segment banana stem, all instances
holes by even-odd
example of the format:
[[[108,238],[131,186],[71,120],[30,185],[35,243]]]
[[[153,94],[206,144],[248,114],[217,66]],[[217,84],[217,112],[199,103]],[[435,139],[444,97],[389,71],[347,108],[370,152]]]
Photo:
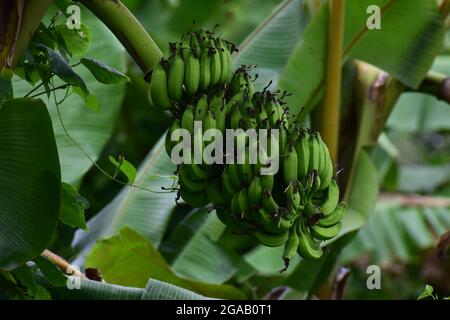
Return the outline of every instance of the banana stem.
[[[417,90],[414,90],[407,88],[407,91],[413,91],[420,92],[431,95],[435,97],[440,100],[444,101],[450,104],[450,78],[443,74],[434,71],[430,71]]]
[[[84,279],[88,279],[85,275],[75,268],[71,267],[70,263],[68,262],[63,258],[58,255],[47,249],[41,253],[41,256],[47,259],[62,270],[65,274],[66,273],[70,272],[72,276],[75,276]]]
[[[329,7],[328,47],[325,86],[326,84],[324,102],[321,109],[322,113],[322,117],[320,129],[323,139],[328,146],[333,164],[336,164],[338,157],[338,143],[340,116],[341,69],[343,53],[344,21],[344,16],[345,0],[331,0]]]
[[[120,0],[78,0],[97,16],[116,36],[144,73],[148,72],[162,58],[162,52],[141,24]]]

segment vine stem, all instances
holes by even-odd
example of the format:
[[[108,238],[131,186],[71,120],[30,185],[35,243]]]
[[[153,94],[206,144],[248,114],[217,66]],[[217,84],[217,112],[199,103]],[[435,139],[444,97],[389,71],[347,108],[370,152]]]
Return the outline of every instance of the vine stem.
[[[115,35],[144,73],[148,72],[162,58],[162,52],[155,42],[136,18],[120,0],[77,0],[85,6],[105,24]]]
[[[341,68],[343,53],[344,21],[344,16],[345,0],[331,0],[329,7],[328,42],[327,57],[327,63],[325,83],[325,98],[321,109],[322,113],[322,117],[320,129],[323,139],[329,148],[331,159],[335,165],[338,158],[338,143],[340,116],[340,106],[341,76],[342,70]]]

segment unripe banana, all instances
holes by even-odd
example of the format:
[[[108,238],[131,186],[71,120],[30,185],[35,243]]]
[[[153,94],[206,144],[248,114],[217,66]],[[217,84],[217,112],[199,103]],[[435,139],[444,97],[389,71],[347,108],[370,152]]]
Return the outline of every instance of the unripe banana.
[[[237,216],[240,216],[241,214],[239,203],[239,192],[233,196],[231,203],[231,213]]]
[[[322,183],[320,189],[323,190],[329,186],[333,177],[333,174],[334,170],[332,161],[329,152],[328,148],[324,142],[322,142],[322,146],[324,157],[324,161],[325,163],[323,171],[323,175],[321,177]]]
[[[205,132],[210,129],[216,129],[216,121],[212,112],[211,111],[207,111],[203,119],[202,128],[203,126],[203,132]]]
[[[184,111],[181,118],[181,127],[189,131],[191,135],[194,133],[194,109],[192,106],[188,105]]]
[[[312,172],[314,170],[318,171],[319,170],[320,150],[318,139],[316,134],[312,134],[309,139],[309,146],[310,156],[309,167],[308,172]]]
[[[178,102],[180,102],[182,98],[185,67],[185,64],[182,57],[181,51],[177,49],[173,58],[171,62],[170,68],[168,76],[168,93],[170,98]]]
[[[257,231],[253,233],[253,234],[260,243],[266,246],[271,247],[277,247],[282,245],[286,243],[289,237],[289,231],[286,231],[280,234],[272,234],[259,231]]]
[[[296,181],[298,176],[298,164],[297,162],[298,158],[297,153],[294,147],[290,145],[286,155],[283,160],[283,176],[285,183],[289,185],[290,184],[294,181]]]
[[[186,166],[188,170],[189,176],[193,178],[191,179],[198,180],[206,180],[209,176],[209,171],[207,168],[206,170],[201,167],[201,165],[197,164],[196,165],[194,161],[191,161],[191,164],[187,165]]]
[[[287,219],[282,216],[277,218],[269,213],[263,208],[258,209],[260,210],[256,210],[254,214],[256,222],[264,228],[266,232],[271,233],[277,234],[279,233],[283,233],[288,230],[293,226],[294,220],[292,219]]]
[[[223,133],[225,132],[226,128],[226,117],[227,119],[226,106],[224,105],[216,111],[214,113],[215,116],[217,129],[218,129]]]
[[[166,134],[165,141],[165,148],[168,155],[170,156],[173,148],[178,142],[179,141],[172,141],[171,139],[172,133],[176,130],[181,128],[181,124],[180,119],[175,119],[172,124],[170,128]]]
[[[233,183],[231,182],[231,178],[229,172],[229,168],[230,167],[226,166],[223,171],[222,176],[223,190],[224,190],[227,197],[227,198],[231,199],[237,192],[238,189],[234,187]]]
[[[211,79],[211,58],[209,54],[209,49],[207,48],[203,48],[202,51],[200,58],[200,75],[199,88],[203,90],[205,90],[209,87]]]
[[[332,213],[335,209],[339,201],[339,188],[337,184],[336,180],[333,179],[326,190],[325,189],[325,194],[321,201],[315,201],[320,208],[321,212],[326,216]]]
[[[178,173],[179,181],[182,188],[180,189],[185,189],[189,192],[192,193],[196,193],[204,191],[207,185],[207,182],[205,181],[198,180],[194,180],[189,176],[188,171],[187,165],[181,165],[179,168]]]
[[[235,130],[241,128],[241,121],[243,117],[241,113],[240,108],[236,107],[237,108],[234,108],[231,114],[230,124],[230,128]]]
[[[295,182],[291,182],[288,188],[287,193],[287,198],[292,208],[296,210],[301,209],[301,194],[300,196],[298,181],[293,181]]]
[[[313,239],[308,228],[305,224],[304,218],[299,217],[297,229],[297,232],[299,236],[299,242],[297,251],[299,255],[305,259],[312,260],[316,260],[321,258],[323,254],[323,250],[320,248],[320,244]]]
[[[222,71],[221,57],[218,48],[214,49],[213,48],[213,52],[210,58],[210,86],[213,86],[219,83],[221,77]]]
[[[185,63],[184,84],[187,94],[190,96],[194,95],[198,91],[199,87],[200,75],[200,63],[198,58],[189,49],[185,49],[186,54],[184,59]]]
[[[279,125],[280,118],[279,111],[277,104],[272,97],[270,97],[265,100],[264,108],[268,118],[271,127],[275,127],[279,126]]]
[[[239,170],[239,166],[236,162],[232,164],[230,164],[228,165],[229,173],[230,180],[234,188],[238,190],[241,189],[241,188],[243,181],[241,181],[241,178]]]
[[[247,190],[245,189],[243,189],[239,192],[238,197],[238,201],[240,212],[243,219],[244,215],[248,212],[250,206],[249,205],[247,194]]]
[[[202,207],[206,206],[209,202],[209,201],[204,191],[198,192],[192,192],[188,190],[185,188],[181,188],[180,191],[180,195],[183,200],[188,204],[193,207],[201,208]]]
[[[216,179],[210,183],[206,189],[206,194],[209,200],[212,204],[217,205],[225,206],[228,202],[228,200],[223,190],[222,189],[222,182],[220,179]]]
[[[253,165],[251,164],[250,163],[250,156],[247,149],[246,151],[242,151],[242,152],[244,159],[244,163],[240,165],[239,166],[239,171],[241,179],[244,183],[244,184],[249,185],[252,181],[254,177]]]
[[[302,182],[304,182],[306,176],[307,176],[309,168],[310,157],[309,144],[309,134],[305,131],[304,131],[300,139],[295,145],[296,150],[298,158],[298,180]]]
[[[219,54],[220,58],[220,62],[222,69],[221,75],[219,81],[219,83],[223,84],[227,82],[231,75],[231,71],[227,56],[228,52],[227,48],[224,44],[222,38],[218,38],[217,40],[216,38],[216,45],[218,45]]]
[[[318,172],[314,170],[313,173],[313,181],[311,189],[311,194],[313,195],[320,190],[321,183],[321,179],[319,175],[318,176]]]
[[[203,121],[207,113],[208,109],[208,96],[204,94],[204,95],[201,96],[198,101],[194,111],[194,117],[195,121]]]
[[[270,192],[269,192],[265,190],[263,193],[262,200],[262,205],[263,207],[269,214],[274,215],[278,212],[280,207],[279,206],[273,198]]]
[[[297,251],[299,244],[300,239],[299,238],[297,231],[297,226],[295,225],[299,222],[296,222],[289,232],[289,237],[285,245],[283,253],[283,259],[285,264],[285,268],[281,271],[284,271],[288,269],[290,262],[295,255]]]
[[[322,227],[318,225],[315,225],[310,228],[313,236],[318,239],[324,240],[328,240],[333,238],[338,235],[338,234],[342,227],[342,222],[338,222],[338,223],[330,227]]]
[[[261,175],[260,177],[261,185],[264,191],[265,190],[272,191],[274,184],[274,175]]]
[[[192,33],[190,39],[190,44],[189,44],[192,51],[192,52],[196,58],[199,58],[201,54],[201,49],[200,44],[197,37],[196,33]]]
[[[248,189],[248,198],[250,205],[254,206],[258,206],[261,202],[263,189],[261,185],[261,181],[259,177],[255,177],[252,181]]]
[[[319,221],[318,225],[325,228],[333,226],[341,221],[345,215],[347,207],[346,202],[342,202],[338,204],[333,212],[327,216],[319,220]]]
[[[166,71],[163,65],[164,61],[160,61],[155,67],[152,74],[151,79],[149,91],[152,101],[155,107],[160,110],[167,110],[170,108],[171,104],[168,92],[167,83],[168,81]]]
[[[218,218],[228,227],[234,232],[236,233],[243,234],[247,233],[248,231],[252,229],[252,225],[249,222],[241,220],[227,211],[219,208],[216,208],[216,213]]]

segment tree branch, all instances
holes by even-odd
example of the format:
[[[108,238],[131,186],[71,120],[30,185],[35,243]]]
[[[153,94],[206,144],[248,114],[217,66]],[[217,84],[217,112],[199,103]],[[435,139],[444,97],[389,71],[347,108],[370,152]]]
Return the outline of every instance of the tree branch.
[[[144,73],[148,72],[162,58],[162,52],[144,28],[140,23],[121,1],[117,0],[78,0],[98,17],[116,36]]]

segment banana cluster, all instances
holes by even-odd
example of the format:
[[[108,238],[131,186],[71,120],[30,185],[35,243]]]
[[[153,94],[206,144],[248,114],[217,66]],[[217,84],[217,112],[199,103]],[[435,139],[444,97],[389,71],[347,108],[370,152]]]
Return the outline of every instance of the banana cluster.
[[[322,242],[333,238],[339,233],[346,210],[346,204],[339,201],[339,188],[334,177],[334,169],[328,149],[318,132],[313,132],[292,120],[284,101],[286,94],[267,90],[255,92],[249,72],[252,67],[244,65],[232,72],[231,55],[235,49],[234,45],[204,30],[186,33],[180,43],[171,45],[172,57],[160,61],[151,74],[150,94],[154,104],[159,109],[172,111],[173,121],[166,137],[166,151],[170,155],[179,141],[172,141],[172,133],[179,128],[186,129],[191,138],[191,152],[186,156],[191,160],[177,167],[179,196],[188,204],[195,207],[201,207],[212,204],[220,220],[235,233],[249,235],[264,245],[273,247],[284,246],[283,257],[286,269],[296,252],[305,259],[318,259],[323,255]],[[266,129],[269,134],[277,130],[278,138],[274,140],[269,139],[263,153],[259,148],[260,144],[251,143],[247,133],[239,134],[234,137],[237,148],[233,154],[219,154],[223,164],[207,164],[202,159],[195,159],[197,154],[201,155],[211,142],[203,142],[203,134],[209,129],[217,129],[225,135],[226,129],[256,129],[258,143],[261,139],[260,129]],[[267,174],[269,154],[279,153],[279,170],[275,173]],[[195,125],[200,120],[202,127],[199,133]]]
[[[170,44],[171,56],[167,59],[164,58],[156,65],[151,74],[150,86],[149,93],[154,106],[161,110],[168,110],[176,107],[184,101],[200,92],[204,92],[210,89],[221,86],[230,81],[232,74],[232,54],[235,49],[234,45],[208,31],[201,29],[202,30],[189,32],[182,37],[181,42]]]

